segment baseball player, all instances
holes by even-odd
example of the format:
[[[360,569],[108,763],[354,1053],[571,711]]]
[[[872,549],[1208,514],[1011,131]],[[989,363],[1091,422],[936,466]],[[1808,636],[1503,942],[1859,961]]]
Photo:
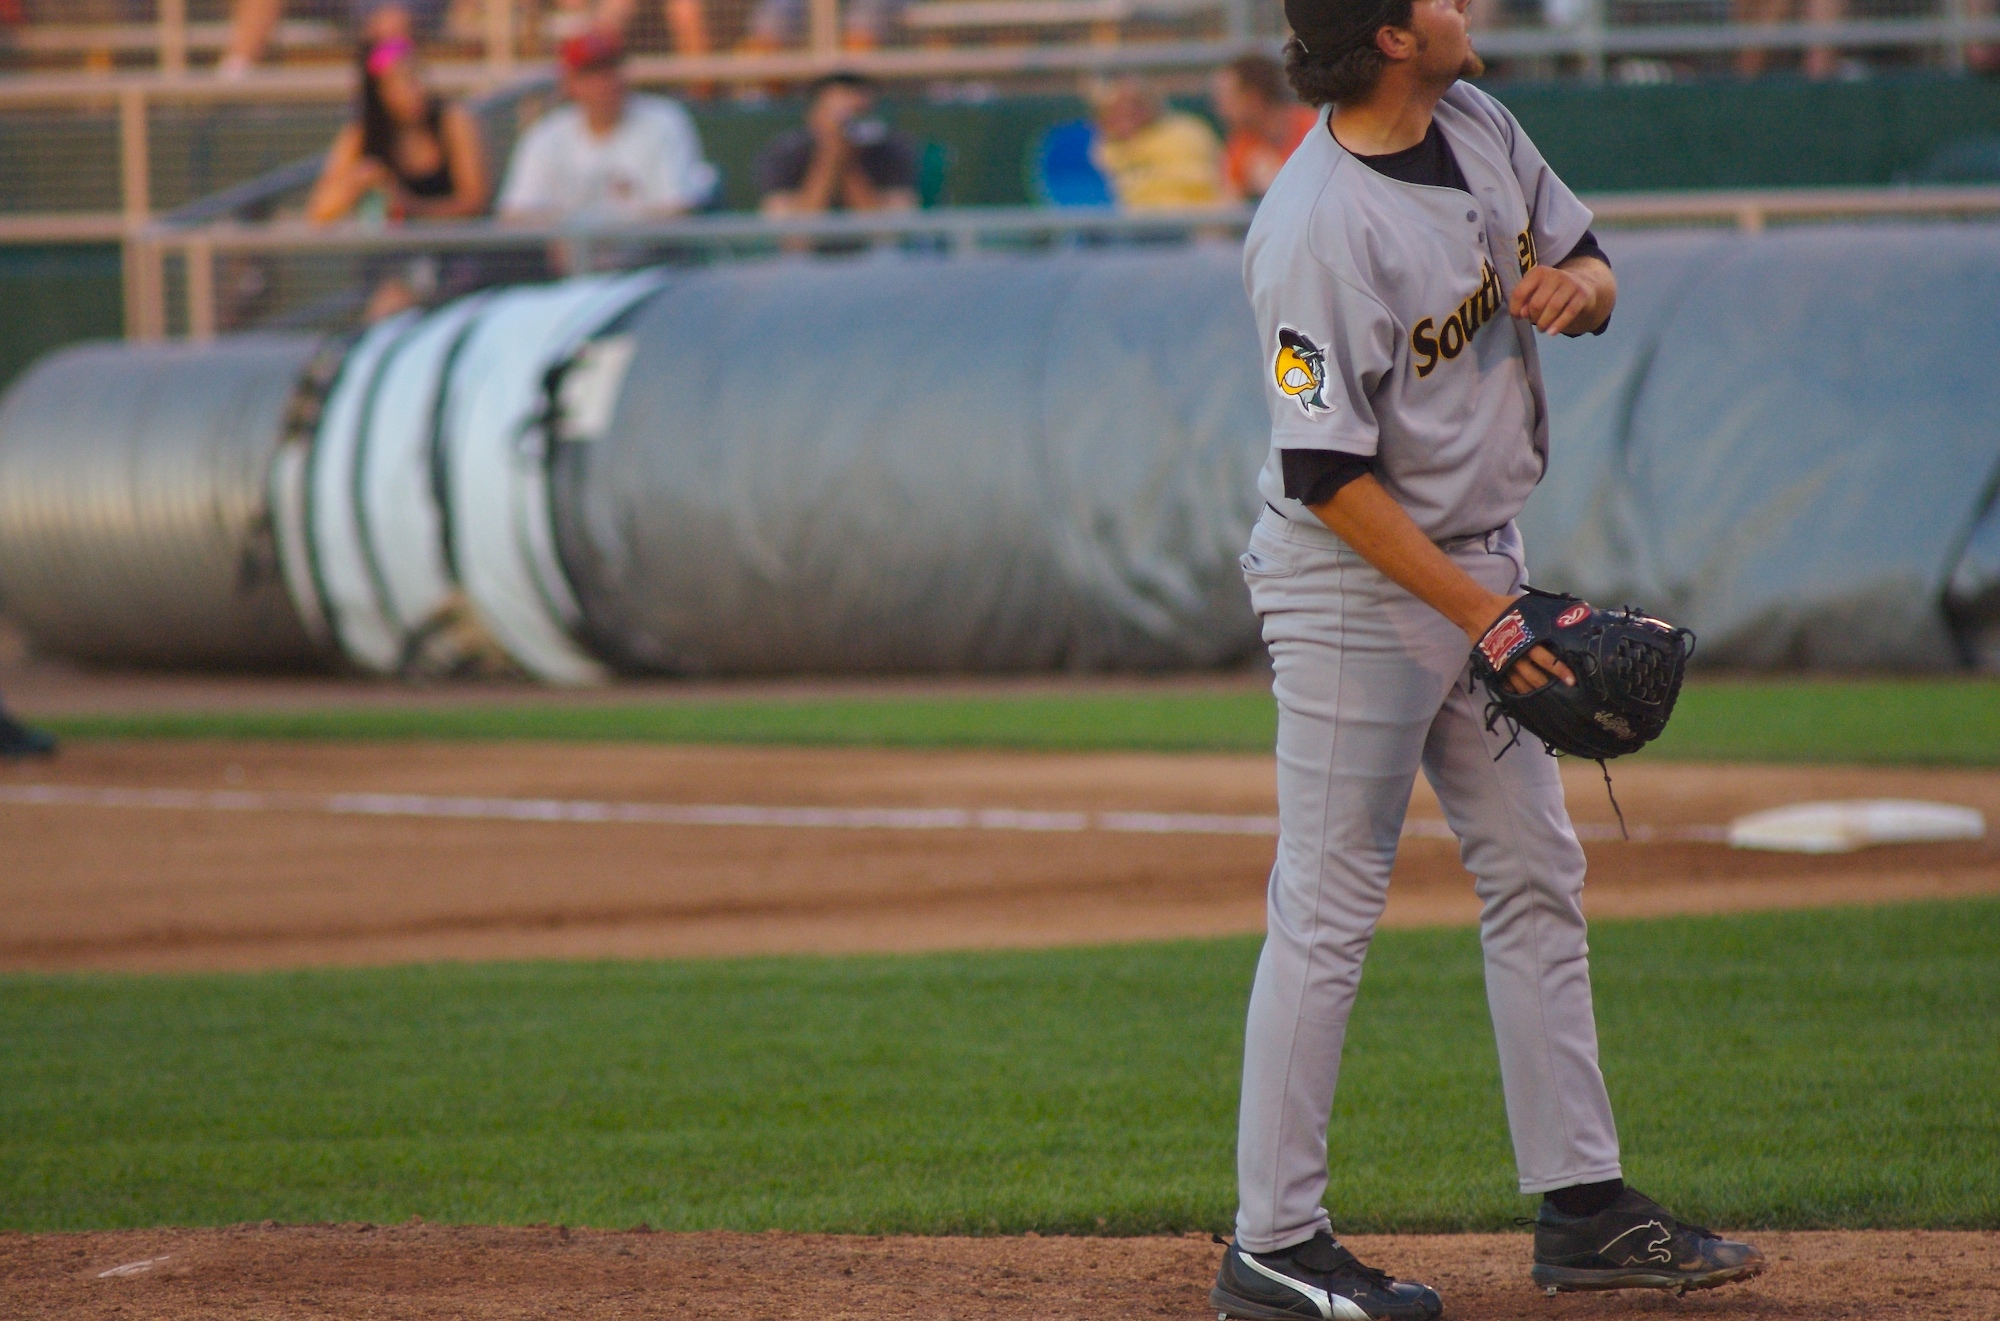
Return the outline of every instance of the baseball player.
[[[1580,895],[1585,868],[1550,754],[1487,729],[1468,664],[1471,647],[1526,587],[1527,574],[1515,518],[1544,469],[1549,438],[1535,334],[1600,332],[1612,314],[1616,280],[1589,230],[1591,218],[1501,104],[1460,80],[1482,70],[1468,40],[1463,0],[1287,0],[1289,81],[1322,115],[1262,201],[1246,242],[1245,279],[1263,343],[1273,442],[1259,485],[1267,504],[1241,561],[1275,669],[1280,842],[1268,892],[1268,928],[1248,1011],[1238,1153],[1240,1211],[1210,1300],[1223,1318],[1435,1318],[1442,1308],[1436,1291],[1364,1266],[1333,1237],[1327,1211],[1328,1127],[1344,1032],[1418,769],[1435,787],[1481,899],[1486,981],[1521,1192],[1544,1194],[1535,1230],[1533,1278],[1547,1289],[1703,1288],[1761,1270],[1758,1250],[1685,1223],[1623,1183],[1618,1141],[1598,1059]],[[1508,674],[1517,690],[1574,678],[1544,647]]]

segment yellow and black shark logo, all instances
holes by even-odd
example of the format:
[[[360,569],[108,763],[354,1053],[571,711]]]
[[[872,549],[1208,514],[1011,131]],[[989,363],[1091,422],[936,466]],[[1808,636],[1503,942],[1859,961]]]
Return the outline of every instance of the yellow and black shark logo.
[[[1274,358],[1273,375],[1279,391],[1295,400],[1307,416],[1331,410],[1324,398],[1326,375],[1324,352],[1305,335],[1289,327],[1278,329],[1278,347]]]

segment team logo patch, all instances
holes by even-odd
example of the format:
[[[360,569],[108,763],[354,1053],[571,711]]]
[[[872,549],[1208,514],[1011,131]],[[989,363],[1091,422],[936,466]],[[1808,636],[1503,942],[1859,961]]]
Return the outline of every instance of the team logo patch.
[[[1556,628],[1567,628],[1577,624],[1588,618],[1592,612],[1591,608],[1584,604],[1579,604],[1569,608],[1556,618],[1554,622]]]
[[[1503,670],[1512,659],[1532,642],[1532,635],[1519,612],[1511,610],[1491,627],[1478,644],[1488,665],[1496,672]]]
[[[1324,352],[1305,335],[1289,327],[1279,327],[1278,348],[1274,357],[1273,376],[1280,391],[1295,400],[1307,416],[1332,410],[1324,398],[1326,375]]]

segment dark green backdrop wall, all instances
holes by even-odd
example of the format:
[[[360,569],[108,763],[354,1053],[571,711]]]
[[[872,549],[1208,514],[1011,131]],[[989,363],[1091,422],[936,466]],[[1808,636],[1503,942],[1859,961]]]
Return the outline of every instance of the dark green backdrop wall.
[[[2000,144],[2000,80],[1912,75],[1848,82],[1811,82],[1791,78],[1624,87],[1551,82],[1492,85],[1567,181],[1580,191],[1826,186],[1884,184],[1914,176],[1945,147],[1985,139]],[[1072,97],[1017,98],[981,105],[904,104],[893,107],[894,121],[912,137],[944,144],[954,156],[945,199],[959,205],[1007,205],[1027,202],[1024,161],[1032,142],[1050,125],[1083,115],[1083,104]],[[751,163],[760,144],[797,121],[796,105],[721,107],[698,112],[705,138],[726,174],[726,202],[734,208],[754,203]]]
[[[1491,89],[1511,107],[1560,173],[1579,191],[1867,185],[1917,178],[1946,151],[1985,142],[1993,149],[1959,154],[1987,162],[2000,179],[2000,80],[1912,74],[1849,82],[1814,83],[1790,78],[1623,87],[1560,83],[1498,84]],[[891,103],[886,111],[910,137],[941,146],[949,164],[940,201],[954,205],[1020,205],[1030,200],[1024,164],[1032,143],[1050,125],[1082,115],[1082,102],[1070,97],[1028,97],[973,104]],[[0,294],[10,312],[0,330],[0,383],[47,349],[78,339],[119,334],[120,302],[115,248],[0,249]],[[718,103],[694,108],[708,151],[724,172],[724,205],[738,210],[755,204],[754,159],[764,143],[799,120],[795,102],[752,106]],[[259,162],[254,153],[225,151],[214,126],[188,140],[201,151],[201,168],[175,172],[226,186],[228,168],[214,162]],[[0,160],[26,164],[48,131],[41,119],[0,117]],[[0,199],[11,209],[34,209],[37,199],[15,196],[33,177],[26,169],[0,173]],[[301,142],[323,134],[325,124],[300,121]]]

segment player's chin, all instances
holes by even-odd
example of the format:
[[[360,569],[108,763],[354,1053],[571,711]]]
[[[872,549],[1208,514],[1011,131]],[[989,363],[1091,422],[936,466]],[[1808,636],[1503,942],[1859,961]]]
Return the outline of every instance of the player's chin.
[[[1459,70],[1458,78],[1466,80],[1475,79],[1483,75],[1486,70],[1486,66],[1482,58],[1474,51],[1468,50],[1466,57]]]

